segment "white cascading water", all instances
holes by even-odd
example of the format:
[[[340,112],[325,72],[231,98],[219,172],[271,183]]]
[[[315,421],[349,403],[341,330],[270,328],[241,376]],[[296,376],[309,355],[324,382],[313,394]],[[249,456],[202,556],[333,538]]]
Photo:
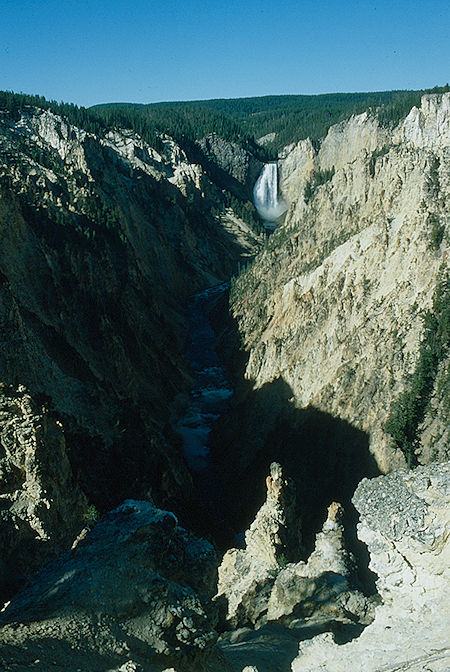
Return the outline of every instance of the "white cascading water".
[[[253,196],[254,204],[259,214],[265,222],[273,223],[286,211],[288,206],[278,195],[278,183],[277,162],[265,164],[255,185],[253,192]]]

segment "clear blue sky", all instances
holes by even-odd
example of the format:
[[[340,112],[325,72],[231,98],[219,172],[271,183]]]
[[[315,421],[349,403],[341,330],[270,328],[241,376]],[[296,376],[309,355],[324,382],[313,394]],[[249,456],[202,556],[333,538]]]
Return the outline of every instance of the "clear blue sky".
[[[287,0],[157,0],[0,0],[0,88],[44,95],[49,98],[87,105],[111,101],[151,102],[155,101],[237,97],[284,93],[312,93],[417,88],[446,84],[450,79],[450,0]]]

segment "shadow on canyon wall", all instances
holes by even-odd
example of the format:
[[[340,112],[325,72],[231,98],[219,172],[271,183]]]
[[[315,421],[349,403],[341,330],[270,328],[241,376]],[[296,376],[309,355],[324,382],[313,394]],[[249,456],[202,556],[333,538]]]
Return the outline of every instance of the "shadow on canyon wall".
[[[301,523],[306,556],[313,550],[315,534],[319,531],[325,519],[328,505],[334,500],[343,504],[345,511],[345,524],[348,548],[354,553],[362,570],[360,576],[362,582],[369,591],[373,589],[373,574],[367,569],[368,555],[365,545],[358,541],[356,535],[357,512],[350,500],[359,482],[365,477],[374,477],[380,474],[375,460],[369,450],[369,435],[348,422],[313,407],[297,408],[292,404],[293,391],[281,377],[254,391],[251,382],[242,379],[246,360],[245,353],[236,351],[236,328],[231,317],[219,337],[222,353],[235,375],[236,390],[228,411],[215,426],[213,441],[213,453],[225,498],[225,505],[231,528],[236,532],[247,529],[265,498],[265,481],[272,460],[281,463],[287,476],[295,482],[297,497],[297,510]]]

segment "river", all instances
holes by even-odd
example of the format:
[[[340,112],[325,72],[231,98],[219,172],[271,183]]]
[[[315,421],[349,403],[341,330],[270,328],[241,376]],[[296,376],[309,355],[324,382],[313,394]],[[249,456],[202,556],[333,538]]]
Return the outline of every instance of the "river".
[[[229,288],[229,282],[205,290],[193,296],[188,303],[188,339],[186,351],[186,357],[190,364],[194,377],[194,384],[190,392],[189,405],[175,424],[175,430],[182,438],[185,458],[192,473],[200,494],[205,503],[212,505],[217,503],[220,491],[217,478],[211,458],[208,442],[214,423],[227,408],[229,400],[233,393],[225,369],[216,352],[216,337],[208,318],[208,306]]]

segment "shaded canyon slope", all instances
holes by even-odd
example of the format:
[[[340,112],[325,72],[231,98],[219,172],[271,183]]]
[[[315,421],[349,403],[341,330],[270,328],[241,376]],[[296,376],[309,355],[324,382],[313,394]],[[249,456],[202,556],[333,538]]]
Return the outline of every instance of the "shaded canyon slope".
[[[62,550],[84,523],[82,513],[89,516],[118,504],[126,497],[150,497],[174,510],[182,509],[188,515],[194,499],[191,480],[170,425],[170,406],[176,394],[190,388],[190,373],[184,358],[186,331],[185,301],[190,294],[228,279],[241,258],[253,254],[261,238],[227,206],[222,189],[211,181],[201,166],[189,162],[183,150],[169,136],[158,138],[159,153],[131,131],[109,130],[99,137],[73,126],[51,111],[26,106],[19,115],[0,111],[0,350],[1,474],[2,522],[0,582],[8,594],[15,586],[14,576],[37,568],[48,550]],[[56,444],[65,468],[52,458],[42,458],[36,467],[35,445],[45,446],[45,434],[52,427],[48,450]],[[45,507],[53,511],[54,525],[47,525]],[[39,514],[35,500],[47,501]]]
[[[238,385],[231,410],[216,433],[216,459],[227,463],[226,490],[236,477],[247,484],[240,497],[229,502],[243,528],[264,498],[260,484],[271,460],[279,460],[297,482],[299,507],[307,527],[321,528],[317,513],[335,499],[347,506],[360,479],[403,466],[409,461],[423,463],[448,459],[448,321],[449,299],[448,270],[448,204],[449,194],[450,94],[423,96],[421,109],[414,108],[396,129],[384,128],[368,112],[332,127],[318,149],[307,139],[285,149],[278,163],[282,193],[291,205],[284,221],[249,267],[231,284],[231,320],[222,335],[223,351],[244,378]],[[227,346],[232,340],[241,350],[240,362]],[[391,417],[391,434],[385,429]]]

